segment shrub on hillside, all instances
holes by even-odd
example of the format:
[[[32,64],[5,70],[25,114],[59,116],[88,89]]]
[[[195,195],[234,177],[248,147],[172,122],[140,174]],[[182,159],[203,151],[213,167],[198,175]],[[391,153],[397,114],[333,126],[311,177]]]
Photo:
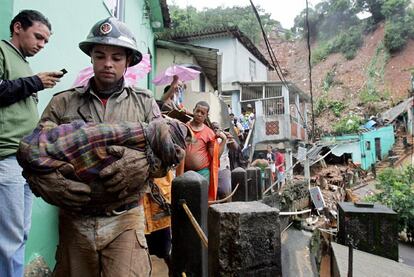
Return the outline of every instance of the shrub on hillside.
[[[381,8],[382,13],[385,17],[387,19],[394,17],[402,17],[406,14],[406,9],[410,2],[410,0],[385,0]]]
[[[357,52],[357,51],[361,46],[363,42],[362,31],[363,28],[359,26],[354,26],[349,28],[346,32],[342,32],[337,38],[337,42],[336,44],[339,51],[344,54],[345,58],[348,60],[350,60],[354,58]]]
[[[379,202],[389,207],[398,213],[399,223],[399,231],[406,231],[409,241],[414,242],[414,167],[411,165],[403,169],[397,169],[389,168],[380,173],[378,177],[379,183],[375,186],[382,191],[375,195],[368,197],[364,200],[372,202]]]
[[[361,46],[363,42],[363,35],[362,37],[363,30],[363,26],[353,26],[345,31],[341,32],[332,39],[321,43],[319,45],[314,51],[312,55],[312,64],[316,64],[325,59],[329,55],[333,53],[342,53],[347,60],[350,60],[354,58],[358,50]]]
[[[328,106],[327,99],[327,97],[323,96],[317,100],[315,107],[315,116],[319,116]]]
[[[339,135],[357,133],[359,130],[362,120],[362,118],[358,116],[354,115],[349,115],[340,119],[338,123],[334,124],[333,129],[335,134]]]
[[[313,50],[311,58],[311,63],[314,65],[326,59],[329,54],[333,53],[332,50],[332,42],[330,41],[324,41],[326,42],[321,42],[317,48]]]
[[[386,22],[384,34],[384,45],[389,52],[392,53],[396,52],[402,49],[405,45],[408,38],[408,26],[406,26],[404,18],[402,19],[397,19],[389,20]]]

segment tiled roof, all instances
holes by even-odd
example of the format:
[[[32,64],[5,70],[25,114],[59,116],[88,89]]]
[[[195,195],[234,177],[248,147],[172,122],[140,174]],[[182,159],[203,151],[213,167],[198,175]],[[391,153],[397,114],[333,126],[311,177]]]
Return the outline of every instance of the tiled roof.
[[[163,19],[163,23],[165,28],[170,28],[171,26],[171,20],[168,5],[166,0],[159,0],[160,5],[162,13]]]

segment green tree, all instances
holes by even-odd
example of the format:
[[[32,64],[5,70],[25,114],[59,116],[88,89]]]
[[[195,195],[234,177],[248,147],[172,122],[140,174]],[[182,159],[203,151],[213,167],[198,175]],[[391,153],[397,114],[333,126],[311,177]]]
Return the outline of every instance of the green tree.
[[[316,39],[318,35],[318,26],[323,19],[323,16],[313,9],[309,7],[308,12],[308,16],[309,30],[310,36],[312,39]],[[303,37],[306,37],[307,35],[308,28],[306,24],[306,10],[303,10],[299,15],[295,17],[294,21],[294,25],[291,29],[295,32],[303,35]]]
[[[371,13],[374,22],[372,23],[376,24],[385,19],[385,17],[382,12],[382,6],[385,0],[354,0],[354,7],[357,11],[355,12],[364,11]]]
[[[195,32],[211,28],[226,27],[236,26],[255,43],[259,42],[262,36],[260,26],[251,7],[252,6],[238,7],[230,7],[226,8],[222,7],[211,9],[206,8],[201,11],[196,10],[196,8],[190,6],[185,9],[182,9],[177,6],[171,5],[169,7],[173,25],[173,32],[177,33],[190,32]],[[279,22],[271,18],[271,14],[267,13],[260,7],[256,7],[258,11],[264,29],[266,33],[281,27]]]
[[[404,18],[400,19],[390,20],[386,22],[384,33],[384,45],[388,50],[390,53],[396,52],[400,50],[405,46],[408,36],[406,26],[404,22]]]
[[[385,0],[385,1],[382,6],[381,11],[382,13],[387,19],[396,18],[402,17],[406,15],[406,9],[408,6],[410,2],[409,0]]]
[[[398,213],[399,223],[399,230],[406,232],[410,241],[414,243],[414,170],[414,166],[409,166],[403,169],[397,169],[389,168],[380,173],[378,177],[378,183],[376,186],[381,192],[373,196],[366,198],[366,201],[379,202],[391,208]]]

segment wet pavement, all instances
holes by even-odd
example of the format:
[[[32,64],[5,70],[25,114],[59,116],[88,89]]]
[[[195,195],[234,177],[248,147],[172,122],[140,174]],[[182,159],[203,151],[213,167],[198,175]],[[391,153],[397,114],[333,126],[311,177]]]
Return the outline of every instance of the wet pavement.
[[[399,262],[403,263],[412,267],[414,267],[414,245],[411,245],[403,243],[399,243]]]
[[[305,277],[318,276],[315,263],[311,258],[309,245],[312,234],[311,232],[300,230],[290,227],[286,231],[282,233],[282,271],[283,277]]]

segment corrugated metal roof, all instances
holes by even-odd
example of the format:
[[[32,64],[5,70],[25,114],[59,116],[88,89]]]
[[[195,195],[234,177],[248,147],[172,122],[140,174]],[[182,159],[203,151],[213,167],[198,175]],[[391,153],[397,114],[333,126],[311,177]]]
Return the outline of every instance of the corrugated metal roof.
[[[412,106],[413,98],[414,97],[411,97],[400,103],[394,107],[388,110],[381,114],[381,118],[385,121],[385,120],[389,122],[389,123],[394,121],[397,117],[408,110],[408,108]]]
[[[218,49],[204,47],[192,45],[187,43],[171,41],[163,40],[158,40],[155,42],[157,47],[176,50],[177,51],[183,51],[183,52],[187,51],[191,53],[195,58],[197,62],[202,68],[202,70],[207,77],[212,83],[213,87],[217,90],[219,88],[218,71]]]
[[[188,42],[196,40],[213,38],[218,37],[234,37],[238,39],[249,51],[253,55],[271,70],[274,70],[273,67],[269,62],[254,44],[238,27],[234,26],[230,27],[222,27],[207,29],[195,32],[185,32],[181,33],[167,34],[168,38],[172,40],[184,42]]]

